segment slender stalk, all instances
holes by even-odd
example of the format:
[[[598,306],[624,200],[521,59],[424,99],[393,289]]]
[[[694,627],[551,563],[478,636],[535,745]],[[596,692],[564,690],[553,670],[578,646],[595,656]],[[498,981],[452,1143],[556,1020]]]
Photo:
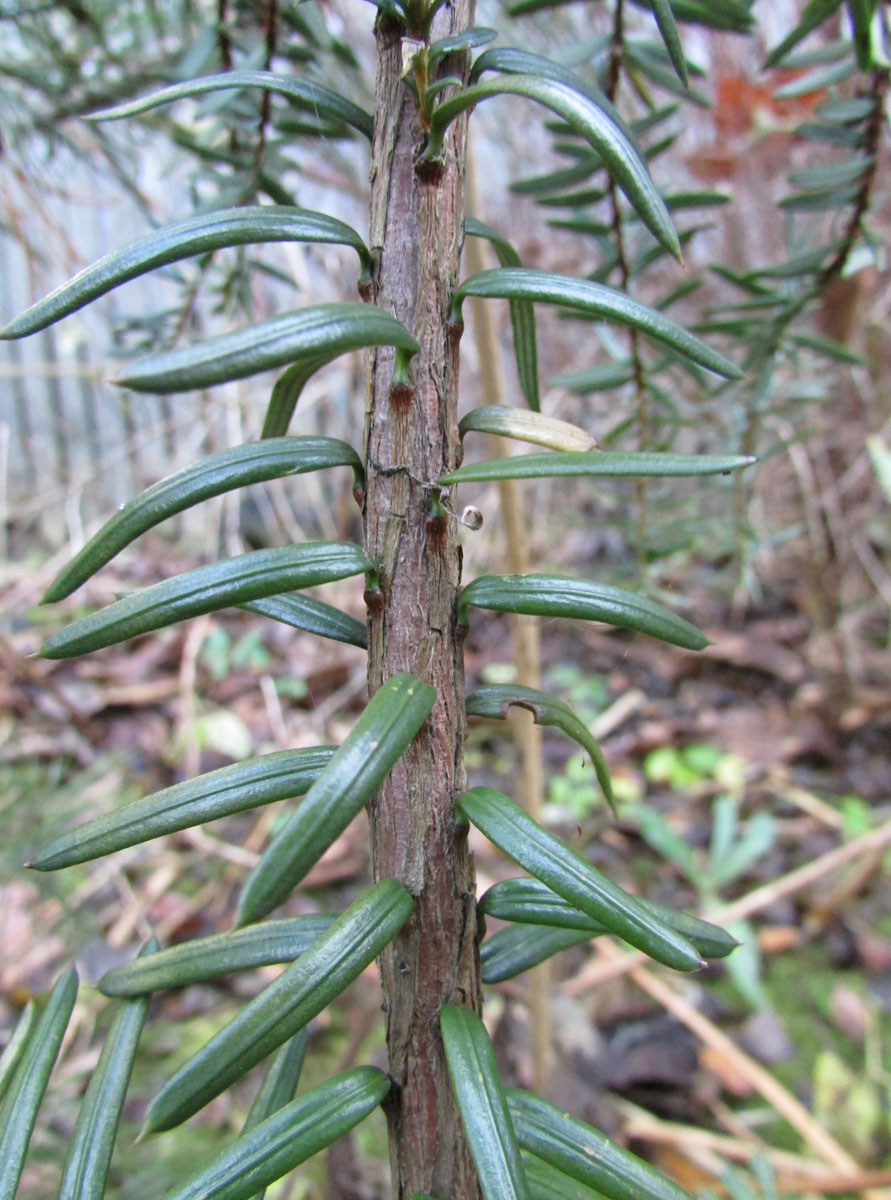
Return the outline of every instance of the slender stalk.
[[[414,915],[380,959],[392,1089],[388,1104],[393,1193],[401,1200],[417,1192],[458,1200],[477,1200],[480,1193],[454,1101],[439,1031],[442,1004],[462,1005],[478,1011],[481,1003],[473,868],[464,830],[454,823],[454,800],[463,788],[464,690],[462,652],[455,615],[461,556],[455,520],[433,509],[432,481],[457,464],[458,343],[447,322],[450,296],[456,285],[463,234],[465,122],[455,121],[446,140],[444,169],[434,177],[415,172],[416,155],[423,136],[417,108],[403,83],[400,29],[383,17],[376,28],[379,55],[372,169],[371,244],[377,256],[373,299],[409,327],[422,348],[412,363],[411,386],[392,385],[393,354],[384,350],[373,352],[369,366],[366,421],[366,549],[378,569],[377,585],[367,593],[370,692],[396,671],[411,671],[436,687],[437,700],[429,719],[370,805],[375,878],[397,877],[415,897]],[[437,15],[431,37],[461,30],[472,22],[472,0],[457,0]]]
[[[541,729],[528,711],[514,706],[509,715],[520,762],[520,800],[527,812],[536,820],[541,820],[544,785],[543,781]],[[473,298],[469,301],[475,340],[479,352],[481,393],[487,404],[509,404],[499,343],[493,319],[492,307],[485,299]],[[546,960],[530,972],[530,1011],[532,1035],[532,1082],[536,1091],[545,1093],[548,1081],[551,1037],[550,1005],[552,973],[550,960]],[[527,525],[517,479],[498,481],[499,504],[502,523],[504,566],[508,574],[528,573],[530,566]],[[540,688],[540,627],[538,618],[514,614],[510,619],[513,661],[518,685]],[[473,148],[469,142],[467,157],[467,208],[482,219],[484,215],[476,183]],[[465,246],[466,273],[475,274],[487,268],[482,239],[470,237]],[[489,440],[493,456],[510,453],[504,439],[492,436]]]
[[[650,449],[650,426],[644,366],[640,350],[640,338],[636,329],[628,329],[629,355],[632,367],[635,398],[637,437],[637,450],[642,451]],[[611,102],[616,102],[621,81],[624,58],[625,17],[623,0],[616,0],[605,91]],[[611,217],[611,224],[621,291],[628,293],[631,274],[627,255],[624,223],[617,185],[609,176],[607,186]],[[646,560],[643,551],[647,528],[647,500],[645,479],[636,479],[635,484],[637,551],[639,568],[644,569]]]

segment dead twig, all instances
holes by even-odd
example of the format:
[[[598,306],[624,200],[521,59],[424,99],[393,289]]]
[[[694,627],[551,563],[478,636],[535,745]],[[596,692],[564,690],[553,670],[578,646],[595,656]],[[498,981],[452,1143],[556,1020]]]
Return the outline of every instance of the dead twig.
[[[827,853],[780,878],[762,886],[735,901],[706,913],[705,918],[718,924],[751,916],[782,898],[798,892],[844,864],[864,856],[870,857],[891,845],[891,820],[880,826]],[[648,961],[645,955],[635,952],[616,957],[600,957],[589,963],[574,977],[563,983],[564,990],[570,995],[577,995],[626,973]]]
[[[796,1131],[801,1137],[826,1163],[849,1176],[860,1175],[859,1165],[820,1124],[802,1104],[763,1067],[733,1042],[731,1038],[700,1012],[671,985],[646,967],[635,965],[630,968],[629,974],[634,983],[660,1004],[705,1044],[732,1065],[734,1072],[747,1081]],[[598,953],[608,958],[618,959],[625,956],[614,944],[607,942],[598,947]]]

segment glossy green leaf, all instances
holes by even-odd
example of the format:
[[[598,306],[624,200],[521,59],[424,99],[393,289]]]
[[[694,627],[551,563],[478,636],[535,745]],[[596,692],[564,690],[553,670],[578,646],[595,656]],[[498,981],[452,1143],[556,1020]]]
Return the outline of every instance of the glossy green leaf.
[[[227,247],[261,243],[304,241],[338,243],[352,246],[359,254],[363,279],[370,278],[371,256],[363,241],[351,227],[336,219],[314,211],[284,206],[230,208],[196,215],[154,231],[123,248],[112,252],[84,270],[13,320],[0,333],[0,338],[17,338],[33,333],[74,312],[123,283],[160,267],[194,256]]]
[[[279,1050],[267,1071],[252,1104],[242,1129],[242,1138],[262,1122],[272,1116],[293,1099],[302,1068],[308,1041],[307,1029],[303,1028]],[[248,1200],[264,1200],[265,1186],[252,1195]]]
[[[483,983],[493,984],[513,978],[566,949],[590,940],[592,933],[575,929],[522,923],[503,928],[485,939],[480,946],[480,964]]]
[[[343,1072],[318,1085],[287,1105],[242,1136],[183,1185],[168,1193],[164,1200],[247,1200],[341,1137],[371,1113],[383,1100],[391,1087],[389,1077],[379,1069],[366,1066]]]
[[[593,920],[537,878],[516,878],[497,882],[479,899],[478,910],[482,915],[522,924],[543,925],[572,930],[586,930],[591,937],[607,932],[601,923]],[[737,946],[736,940],[721,928],[694,916],[641,897],[640,902],[656,917],[687,939],[704,959],[724,958]]]
[[[499,1080],[493,1047],[481,1019],[469,1010],[446,1005],[439,1018],[445,1053],[456,1101],[484,1200],[527,1200],[528,1196],[517,1144],[511,1122],[504,1090]]]
[[[723,31],[740,33],[746,32],[751,28],[753,20],[750,3],[746,0],[721,0],[717,3],[713,0],[671,0],[672,11],[677,20]],[[651,8],[650,0],[631,0],[639,8]]]
[[[248,1132],[281,1108],[293,1098],[302,1069],[308,1042],[308,1033],[305,1027],[283,1045],[274,1058],[254,1099],[242,1130],[243,1134]]]
[[[650,913],[640,900],[625,892],[542,827],[505,795],[490,788],[478,787],[463,794],[457,803],[464,815],[507,855],[596,922],[658,961],[681,970],[695,970],[703,964],[692,944]]]
[[[189,80],[163,88],[145,97],[91,114],[89,119],[99,121],[120,119],[141,114],[162,105],[184,98],[221,90],[258,88],[283,95],[296,105],[308,109],[317,117],[327,117],[343,121],[360,132],[370,140],[373,135],[373,119],[367,112],[332,90],[314,82],[264,71],[240,71],[234,70]]]
[[[274,385],[265,416],[261,434],[261,438],[276,438],[286,433],[301,393],[308,380],[319,370],[337,357],[340,352],[336,352],[307,357],[293,364],[284,371]]]
[[[670,643],[694,650],[703,649],[709,642],[697,628],[647,598],[615,587],[567,577],[529,574],[520,576],[493,575],[478,577],[463,589],[458,600],[458,620],[464,626],[467,622],[467,610],[471,606],[497,611],[549,617],[564,617],[607,622],[614,626],[652,635]]]
[[[712,0],[672,0],[672,6],[676,16],[680,20],[701,25],[705,27],[732,32],[743,33],[750,31],[754,20],[751,3],[747,0],[722,0],[717,4]]]
[[[47,639],[40,650],[41,657],[56,659],[72,657],[102,648],[189,618],[296,589],[309,587],[365,572],[371,566],[359,547],[347,542],[310,542],[302,544],[257,551],[191,570],[121,599],[95,613],[76,621]]]
[[[822,189],[795,193],[780,200],[779,207],[786,212],[836,212],[843,207],[856,201],[859,191],[858,186],[850,185],[844,188]]]
[[[65,972],[56,983],[30,1036],[0,1107],[0,1200],[14,1200],[25,1157],[40,1105],[74,1005],[78,984],[77,974],[73,968]]]
[[[684,87],[689,84],[686,58],[680,38],[670,0],[647,0],[648,6],[653,13],[671,63]]]
[[[875,161],[874,156],[858,155],[829,165],[791,172],[788,176],[789,185],[804,189],[817,189],[841,186],[859,181],[864,173]]]
[[[875,100],[871,95],[858,97],[830,98],[817,105],[814,110],[822,119],[843,124],[858,123],[867,119],[874,110]]]
[[[164,520],[204,500],[239,487],[277,478],[343,465],[352,466],[357,487],[362,490],[364,475],[361,461],[353,448],[342,440],[326,437],[283,437],[238,446],[209,456],[156,483],[122,506],[57,576],[43,597],[43,603],[58,601],[66,597],[140,535]]]
[[[697,190],[677,192],[665,196],[666,206],[673,212],[681,210],[708,207],[718,207],[726,205],[732,201],[732,197],[725,192]]]
[[[798,278],[805,275],[820,272],[829,256],[835,254],[842,245],[840,239],[821,245],[811,250],[803,252],[773,266],[753,270],[747,277],[752,280]]]
[[[428,51],[428,63],[431,68],[442,57],[454,53],[475,48],[490,43],[498,37],[498,32],[494,29],[483,26],[472,26],[459,33],[443,37],[431,42]]]
[[[146,1132],[160,1131],[180,1124],[306,1025],[357,976],[391,940],[406,921],[412,909],[412,897],[397,881],[385,878],[352,904],[321,937],[222,1029],[168,1081],[149,1106],[145,1123]],[[254,1180],[250,1191],[255,1191],[260,1181]]]
[[[326,603],[300,593],[289,593],[269,597],[239,605],[243,609],[317,635],[363,648],[367,646],[366,624]]]
[[[620,111],[601,88],[587,80],[573,70],[556,61],[553,57],[536,54],[523,48],[502,46],[489,49],[478,57],[473,64],[468,79],[470,85],[476,84],[487,71],[497,71],[509,75],[520,75],[546,79],[562,84],[593,102],[637,149],[634,133]],[[585,137],[565,121],[551,122],[568,136]]]
[[[764,64],[765,68],[776,66],[806,37],[832,16],[841,6],[841,0],[808,0],[802,11],[800,19],[794,27],[768,55]]]
[[[702,108],[708,108],[710,104],[708,96],[688,83],[686,87],[681,83],[667,57],[655,43],[626,39],[624,53],[625,68],[631,80],[646,94],[646,81]],[[651,159],[673,144],[676,135],[672,134],[656,145],[647,150],[647,160]]]
[[[338,302],[309,307],[256,323],[245,329],[211,338],[195,345],[172,350],[134,364],[115,382],[135,390],[166,394],[208,387],[295,363],[295,360],[315,361],[323,358],[327,361],[345,352],[370,346],[393,345],[409,358],[417,352],[417,343],[400,323],[382,308],[357,302]]]
[[[138,997],[119,1004],[103,1045],[98,1063],[90,1075],[89,1083],[81,1103],[59,1189],[58,1200],[102,1200],[121,1114],[146,1013],[148,997]],[[149,959],[157,948],[157,942],[153,937],[142,952],[141,961]]]
[[[589,452],[562,452],[506,456],[502,458],[471,463],[442,476],[437,482],[441,484],[454,484],[475,481],[580,476],[609,477],[644,477],[689,476],[723,474],[755,462],[755,458],[738,456],[688,455],[670,453],[593,451]]]
[[[110,970],[99,981],[99,989],[107,996],[135,996],[168,988],[180,987],[257,967],[294,961],[331,927],[335,917],[327,915],[309,915],[265,922],[260,925],[186,941],[157,952],[148,959],[139,958]]]
[[[239,901],[235,924],[242,925],[258,920],[287,899],[295,886],[362,809],[418,732],[434,705],[436,690],[407,673],[394,675],[377,690],[363,713],[293,815],[278,832],[249,876]]]
[[[509,1089],[507,1093],[510,1111],[519,1142],[524,1148],[558,1170],[599,1192],[610,1200],[690,1200],[681,1188],[641,1159],[616,1144],[599,1131],[535,1096],[518,1089]]]
[[[463,439],[467,433],[473,431],[525,441],[565,452],[591,450],[597,445],[594,437],[586,431],[568,422],[533,411],[502,405],[488,405],[471,410],[459,423],[459,435]]]
[[[790,99],[820,91],[835,84],[851,79],[856,73],[856,59],[852,54],[838,62],[795,78],[778,88],[774,93],[775,99]]]
[[[622,360],[601,364],[578,371],[552,377],[548,382],[553,387],[562,387],[582,395],[622,387],[634,380],[634,372],[630,360]]]
[[[525,1150],[521,1150],[521,1158],[529,1192],[530,1200],[603,1200],[602,1193],[587,1187]]]
[[[543,208],[565,208],[576,209],[599,203],[605,198],[606,192],[604,188],[585,188],[577,191],[561,194],[540,196],[537,201]],[[609,234],[611,227],[610,223],[605,220],[598,222],[592,220],[592,230],[594,236],[605,237]]]
[[[520,268],[496,268],[479,273],[465,280],[453,295],[452,320],[460,324],[462,301],[469,295],[510,299],[519,298],[559,305],[594,318],[613,321],[637,331],[670,348],[682,356],[727,378],[741,378],[741,373],[730,361],[658,311],[638,303],[622,292],[604,285],[566,275]]]
[[[543,203],[545,198],[553,195],[568,187],[572,187],[587,181],[595,171],[604,166],[599,155],[591,154],[580,158],[576,163],[571,166],[512,182],[509,190],[515,194],[532,196]]]
[[[590,757],[599,783],[609,804],[613,807],[613,792],[609,771],[600,746],[587,727],[567,702],[553,697],[540,690],[517,684],[483,686],[466,696],[466,715],[493,718],[506,718],[511,705],[517,705],[531,712],[537,725],[557,727],[570,738],[576,741]]]
[[[878,59],[874,62],[873,49],[873,24],[877,9],[877,0],[847,0],[846,6],[851,23],[858,67],[863,72],[869,71],[875,66],[887,67],[886,51],[880,49]]]
[[[841,126],[833,123],[815,122],[803,122],[794,129],[797,137],[811,141],[817,141],[828,145],[856,149],[865,145],[866,140],[863,130],[857,126]]]
[[[530,408],[537,413],[541,407],[538,382],[537,343],[534,306],[531,301],[519,299],[509,301],[509,312],[512,326],[517,370],[521,390]],[[494,229],[472,217],[465,217],[465,234],[483,238],[490,242],[501,266],[521,266],[521,259],[511,243]]]
[[[559,115],[595,148],[612,176],[627,197],[643,223],[669,252],[680,258],[680,245],[671,219],[642,159],[631,141],[611,116],[589,96],[561,81],[529,75],[511,75],[478,82],[443,101],[432,113],[428,144],[423,156],[428,161],[436,161],[441,154],[443,137],[450,123],[468,109],[492,97],[507,94],[519,95],[537,102]]]
[[[37,1010],[34,1001],[29,998],[0,1057],[0,1101],[5,1094],[21,1060],[27,1048],[29,1039],[37,1019]]]
[[[214,770],[123,805],[109,813],[86,822],[56,839],[39,851],[28,865],[39,870],[55,870],[102,856],[156,837],[272,802],[302,795],[312,785],[334,753],[334,748],[325,746],[275,752]]]
[[[811,350],[831,360],[854,366],[866,366],[867,362],[862,356],[836,340],[822,335],[793,331],[788,336],[794,344]]]

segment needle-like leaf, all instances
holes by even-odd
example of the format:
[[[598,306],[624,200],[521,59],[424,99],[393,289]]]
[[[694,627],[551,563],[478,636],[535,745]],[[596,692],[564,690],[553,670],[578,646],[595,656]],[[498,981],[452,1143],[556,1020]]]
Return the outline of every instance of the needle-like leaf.
[[[498,1077],[494,1051],[482,1021],[470,1010],[445,1005],[441,1011],[440,1024],[445,1052],[458,1109],[476,1169],[484,1200],[529,1200],[518,1149],[511,1122],[504,1090]]]
[[[521,1159],[531,1200],[603,1200],[602,1193],[589,1188],[556,1169],[541,1159],[525,1150],[521,1150]]]
[[[509,310],[513,333],[517,371],[521,390],[530,408],[536,413],[540,408],[540,400],[538,380],[537,343],[534,306],[531,301],[517,299],[509,302]],[[487,239],[492,246],[501,267],[521,266],[522,262],[516,250],[505,237],[489,226],[473,217],[467,216],[465,220],[465,234]]]
[[[168,1081],[149,1106],[145,1122],[145,1132],[155,1132],[174,1127],[184,1121],[308,1023],[366,967],[404,924],[412,909],[412,897],[397,881],[385,878],[354,902],[312,946],[222,1029]],[[260,1183],[259,1179],[253,1181],[252,1192]]]
[[[842,0],[808,0],[803,9],[798,23],[767,56],[764,64],[765,68],[776,66],[810,33],[815,30],[841,7]]]
[[[375,1067],[358,1067],[334,1076],[287,1104],[241,1137],[183,1185],[168,1193],[163,1200],[247,1200],[346,1133],[372,1112],[386,1096],[391,1086],[387,1075]]]
[[[0,1101],[5,1094],[9,1085],[26,1050],[29,1039],[37,1019],[37,1009],[33,1000],[29,998],[0,1057]]]
[[[624,891],[541,826],[505,795],[487,787],[477,787],[463,794],[457,803],[464,815],[496,845],[522,867],[596,922],[658,961],[680,970],[696,970],[703,961],[691,943],[653,915],[640,900]]]
[[[240,930],[232,930],[180,943],[158,952],[149,959],[139,958],[112,969],[103,976],[98,986],[107,996],[133,996],[169,988],[180,987],[261,966],[292,962],[330,928],[336,918],[328,915],[308,915],[266,922]]]
[[[109,813],[86,822],[56,839],[39,851],[28,865],[37,870],[55,870],[99,857],[159,836],[276,801],[303,795],[319,775],[334,753],[334,747],[325,746],[275,752],[214,770],[128,803]]]
[[[393,345],[405,360],[417,353],[418,345],[405,328],[385,310],[358,302],[338,302],[309,307],[256,323],[245,329],[211,338],[195,345],[172,350],[134,364],[116,382],[131,389],[163,394],[188,391],[238,379],[303,360],[307,362],[324,358],[326,362],[345,352],[370,346]]]
[[[127,246],[112,252],[85,269],[9,323],[0,333],[0,339],[18,338],[31,334],[76,311],[118,286],[150,271],[190,257],[226,247],[263,243],[304,241],[338,243],[352,246],[359,254],[362,280],[370,277],[371,263],[370,253],[359,235],[347,224],[322,213],[284,206],[230,208],[196,215],[153,231]]]
[[[441,477],[437,482],[442,485],[476,481],[581,476],[604,477],[657,477],[725,474],[756,462],[753,457],[679,454],[670,453],[593,451],[589,452],[547,453],[506,456],[502,458],[477,462],[460,467]]]
[[[428,142],[423,158],[428,161],[437,161],[442,152],[443,137],[450,123],[464,112],[491,97],[507,94],[523,96],[543,105],[560,116],[595,148],[612,176],[627,197],[643,223],[669,252],[680,259],[680,246],[674,225],[639,153],[615,119],[588,95],[561,80],[519,74],[481,80],[443,101],[432,113]]]
[[[505,719],[512,704],[530,711],[538,725],[557,727],[582,747],[590,757],[599,783],[609,804],[613,808],[613,790],[608,768],[600,746],[587,727],[567,702],[555,698],[540,690],[517,684],[484,686],[468,694],[465,701],[467,716],[473,716]]]
[[[590,940],[590,932],[573,929],[524,923],[505,927],[484,940],[480,947],[480,962],[482,978],[485,983],[492,984],[513,978],[537,965],[561,951]]]
[[[459,595],[458,618],[461,624],[467,624],[467,609],[472,606],[497,611],[549,617],[562,617],[601,621],[623,628],[647,634],[689,649],[703,649],[709,642],[696,627],[645,597],[614,587],[568,577],[530,574],[510,576],[504,575],[481,576],[469,583]]]
[[[43,597],[43,603],[58,601],[69,595],[136,538],[162,521],[204,500],[236,488],[272,479],[342,465],[352,466],[357,488],[362,489],[364,476],[361,460],[353,448],[344,441],[327,437],[283,437],[255,443],[249,443],[213,454],[156,483],[122,506],[57,576]]]
[[[497,882],[479,899],[478,910],[481,914],[511,922],[587,931],[591,937],[607,932],[603,925],[587,916],[540,880],[533,878],[516,878]],[[639,901],[656,917],[687,939],[703,957],[708,959],[726,957],[738,944],[735,938],[719,927],[693,916],[643,898]]]
[[[637,331],[670,348],[680,355],[727,378],[741,378],[741,373],[729,360],[657,310],[641,304],[620,291],[591,281],[554,273],[523,268],[494,268],[471,276],[460,285],[453,297],[452,320],[460,326],[462,301],[469,295],[510,299],[523,298],[545,303],[560,305],[595,318],[613,321]]]
[[[302,1068],[308,1041],[307,1029],[303,1028],[280,1049],[266,1073],[249,1111],[242,1130],[242,1138],[262,1122],[272,1116],[293,1099]],[[262,1200],[266,1191],[264,1186],[249,1199]]]
[[[249,877],[239,901],[235,924],[244,925],[259,919],[286,900],[295,886],[354,818],[376,790],[417,733],[435,703],[435,689],[404,672],[388,679],[373,696],[363,713],[293,815],[277,833]]]
[[[472,26],[459,33],[443,37],[431,42],[428,52],[428,67],[431,68],[440,58],[463,50],[475,48],[489,43],[498,37],[498,32],[494,29],[483,26]]]
[[[367,647],[367,632],[365,623],[322,601],[296,592],[273,596],[239,605],[243,609],[317,635],[363,648]]]
[[[507,1097],[518,1140],[523,1147],[552,1166],[611,1200],[689,1200],[687,1194],[677,1185],[635,1155],[617,1145],[597,1130],[530,1093],[509,1088]]]
[[[192,617],[286,592],[340,579],[367,571],[371,566],[359,547],[351,543],[311,542],[302,544],[257,551],[192,570],[128,596],[72,624],[48,638],[40,650],[41,657],[57,659],[72,657],[102,648]]]
[[[78,984],[77,974],[73,968],[65,972],[55,984],[42,1013],[29,1037],[15,1073],[0,1106],[0,1200],[12,1200],[16,1192],[37,1114],[75,1002]]]
[[[596,439],[586,431],[568,422],[536,412],[505,405],[488,405],[471,410],[459,422],[459,433],[462,439],[471,431],[482,432],[546,446],[554,451],[571,452],[591,451],[597,447]]]
[[[686,58],[680,38],[670,0],[646,0],[653,13],[671,63],[684,87],[688,86],[689,82]]]
[[[102,1200],[122,1109],[148,1004],[148,997],[135,997],[119,1004],[80,1106],[58,1194],[58,1200]],[[142,952],[142,961],[157,949],[157,942],[153,937]]]
[[[300,107],[308,109],[317,117],[331,117],[345,122],[370,139],[373,135],[373,121],[371,116],[355,104],[328,88],[313,82],[266,71],[228,71],[185,81],[159,90],[145,97],[91,114],[89,119],[98,121],[115,120],[141,114],[154,108],[184,98],[219,90],[259,88],[283,95]]]

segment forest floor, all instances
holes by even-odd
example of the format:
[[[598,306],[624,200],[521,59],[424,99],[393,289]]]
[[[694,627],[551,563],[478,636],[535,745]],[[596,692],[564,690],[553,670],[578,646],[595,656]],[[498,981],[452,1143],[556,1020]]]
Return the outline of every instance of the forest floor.
[[[730,626],[718,612],[703,624],[714,645],[699,655],[573,622],[549,625],[543,668],[545,685],[569,701],[600,739],[615,779],[619,817],[605,809],[590,766],[557,734],[545,736],[546,822],[623,886],[729,925],[742,944],[727,963],[682,979],[603,939],[563,953],[552,964],[553,1059],[547,1093],[656,1161],[686,1187],[742,1199],[764,1195],[877,1195],[891,1184],[891,710],[884,654],[856,685],[829,668],[809,615],[786,600]],[[52,568],[8,570],[0,595],[4,618],[0,655],[0,1029],[7,1030],[27,998],[41,995],[73,956],[87,985],[135,952],[152,930],[165,944],[228,927],[242,878],[282,814],[278,804],[51,876],[22,869],[33,849],[70,825],[141,794],[256,752],[341,740],[362,710],[365,654],[233,612],[172,628],[117,649],[58,664],[31,656],[60,618],[35,604]],[[133,1131],[158,1084],[277,968],[156,997],[155,1016],[188,1017],[188,1022],[149,1021],[125,1116]],[[181,1135],[118,1147],[115,1170],[129,1200],[155,1196],[240,1125],[254,1085],[249,1081],[215,1102]],[[28,1197],[52,1195],[61,1133],[70,1127],[70,1105],[95,1061],[95,1027],[102,1024],[100,997],[86,986],[36,1141]],[[378,999],[372,968],[313,1026],[307,1076],[383,1055]],[[371,1200],[384,1193],[384,1127],[374,1121],[276,1195]],[[369,878],[364,817],[344,832],[284,909],[288,914],[339,909]],[[530,1083],[529,982],[522,977],[489,989],[487,1016],[508,1082]],[[466,746],[470,779],[512,791],[515,771],[509,724],[472,721]],[[467,641],[468,686],[508,680],[511,668],[507,633],[482,621]],[[106,603],[118,590],[154,579],[176,556],[158,540],[141,555],[86,586],[81,604]],[[474,842],[480,889],[517,871],[481,838]]]

